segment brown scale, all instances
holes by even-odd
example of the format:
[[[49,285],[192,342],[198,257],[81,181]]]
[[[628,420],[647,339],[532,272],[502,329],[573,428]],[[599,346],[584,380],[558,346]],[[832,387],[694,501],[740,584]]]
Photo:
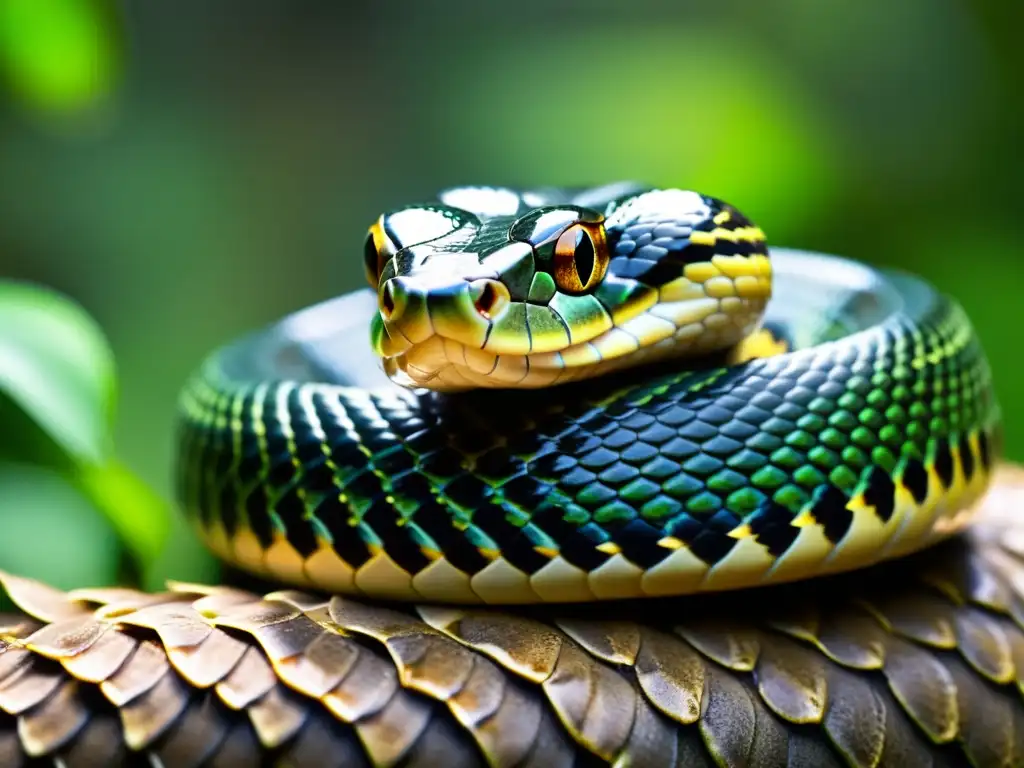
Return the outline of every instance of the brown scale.
[[[687,766],[1024,766],[1024,518],[1024,467],[1003,467],[974,527],[962,538],[900,561],[827,579],[737,593],[668,600],[497,610],[434,606],[402,607],[283,590],[263,596],[231,587],[174,584],[158,595],[119,588],[61,592],[27,579],[2,574],[2,585],[24,614],[0,616],[0,765],[333,766],[544,766],[605,764]]]

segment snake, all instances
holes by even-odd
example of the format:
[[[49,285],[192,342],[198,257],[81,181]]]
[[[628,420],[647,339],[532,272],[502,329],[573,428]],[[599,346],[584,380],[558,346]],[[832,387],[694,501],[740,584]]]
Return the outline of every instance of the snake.
[[[175,489],[192,528],[235,581],[220,585],[174,583],[154,594],[118,587],[63,591],[4,572],[0,581],[21,612],[0,633],[0,757],[52,757],[62,765],[120,764],[138,757],[168,765],[1024,765],[1024,527],[1007,511],[1024,497],[1024,480],[1004,474],[1001,411],[982,345],[962,306],[917,276],[838,256],[770,246],[762,229],[725,200],[691,190],[618,182],[591,188],[456,187],[378,216],[366,234],[360,259],[369,286],[313,305],[213,351],[181,390]]]
[[[345,351],[325,372],[290,375],[272,366],[288,357],[272,336],[257,334],[215,354],[184,392],[180,494],[204,541],[227,562],[274,580],[344,593],[395,599],[500,604],[676,595],[762,585],[859,567],[911,552],[963,528],[985,487],[998,440],[999,411],[985,358],[963,309],[911,277],[883,275],[834,257],[769,252],[763,232],[731,204],[685,189],[637,189],[623,183],[577,192],[458,188],[442,192],[435,204],[405,207],[382,215],[366,235],[363,263],[377,306],[370,316],[342,306],[326,310],[369,326],[370,347],[392,389],[354,383],[347,372],[368,363]],[[774,282],[785,284],[771,303]]]

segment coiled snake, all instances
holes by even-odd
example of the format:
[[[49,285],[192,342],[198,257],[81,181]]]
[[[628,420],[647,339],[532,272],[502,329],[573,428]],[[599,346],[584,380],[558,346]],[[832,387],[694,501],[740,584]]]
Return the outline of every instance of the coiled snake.
[[[590,190],[461,188],[381,216],[370,228],[362,257],[371,288],[307,309],[213,354],[183,391],[178,494],[199,535],[227,564],[284,589],[261,597],[238,588],[179,584],[155,597],[130,590],[84,590],[67,594],[6,574],[2,583],[33,621],[11,622],[0,659],[0,708],[7,712],[7,755],[58,755],[68,766],[140,758],[172,764],[391,765],[1015,765],[1024,764],[1024,707],[1016,682],[1024,676],[1024,572],[1015,547],[1024,527],[990,511],[958,538],[978,508],[1000,458],[1000,417],[987,362],[962,308],[920,280],[835,257],[768,248],[763,232],[730,204],[695,192],[617,184]]]

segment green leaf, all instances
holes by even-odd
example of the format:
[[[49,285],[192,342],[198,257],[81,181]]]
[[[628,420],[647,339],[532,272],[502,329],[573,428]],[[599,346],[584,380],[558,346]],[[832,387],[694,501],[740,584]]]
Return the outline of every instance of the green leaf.
[[[0,567],[7,571],[42,580],[64,589],[93,585],[111,585],[117,583],[121,557],[121,549],[108,524],[93,504],[61,474],[53,469],[23,464],[0,462],[0,547]]]
[[[22,283],[0,282],[0,430],[6,436],[0,451],[15,462],[29,462],[57,470],[62,478],[89,501],[94,512],[100,510],[143,572],[148,572],[159,556],[169,533],[171,515],[168,505],[112,454],[112,431],[116,390],[114,357],[100,328],[81,307],[52,290]]]
[[[160,554],[168,536],[171,515],[169,505],[130,470],[118,461],[113,460],[101,465],[83,464],[78,469],[76,479],[78,485],[86,494],[97,508],[103,512],[122,540],[145,570],[149,569]]]
[[[49,437],[76,463],[102,464],[109,457],[116,390],[114,358],[102,331],[87,313],[70,300],[48,289],[23,283],[0,282],[0,390],[44,430]],[[8,438],[18,434],[8,430]],[[0,409],[0,416],[8,409]]]
[[[91,107],[102,100],[110,90],[120,67],[117,18],[107,0],[0,0],[0,66],[10,88],[24,102],[34,108],[51,112],[69,112]]]

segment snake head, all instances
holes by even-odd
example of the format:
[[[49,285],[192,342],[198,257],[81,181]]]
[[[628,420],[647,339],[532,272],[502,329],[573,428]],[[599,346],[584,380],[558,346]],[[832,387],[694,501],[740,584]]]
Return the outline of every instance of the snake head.
[[[771,271],[764,234],[731,205],[687,190],[627,189],[620,185],[574,193],[553,191],[519,193],[508,189],[458,188],[443,192],[436,203],[408,207],[382,215],[370,228],[364,250],[365,274],[378,296],[378,312],[372,320],[372,343],[388,375],[402,385],[447,391],[482,388],[542,387],[593,376],[630,365],[683,355],[718,351],[735,345],[758,326],[771,292]]]

